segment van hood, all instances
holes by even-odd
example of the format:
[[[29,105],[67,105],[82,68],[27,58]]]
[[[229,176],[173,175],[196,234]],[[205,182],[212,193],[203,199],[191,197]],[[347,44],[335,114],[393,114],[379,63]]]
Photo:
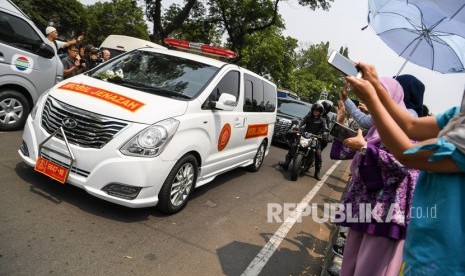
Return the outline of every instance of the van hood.
[[[72,106],[99,114],[123,120],[150,125],[167,118],[179,116],[185,113],[188,105],[188,101],[174,99],[156,95],[107,82],[83,75],[78,76],[68,79],[59,83],[51,90],[50,95],[56,99]]]

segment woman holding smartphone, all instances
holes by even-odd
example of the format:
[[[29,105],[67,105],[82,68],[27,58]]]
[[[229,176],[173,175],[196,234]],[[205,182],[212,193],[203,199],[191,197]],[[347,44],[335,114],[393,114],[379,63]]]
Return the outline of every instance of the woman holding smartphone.
[[[465,206],[465,101],[458,107],[454,107],[435,117],[414,118],[404,110],[398,107],[388,95],[380,80],[374,67],[363,63],[358,63],[363,73],[363,79],[358,79],[351,77],[346,78],[352,87],[355,94],[364,101],[369,109],[378,131],[386,146],[402,164],[422,171],[416,185],[413,203],[416,209],[414,213],[423,215],[411,218],[403,256],[404,261],[401,272],[404,275],[465,275],[465,258],[463,258],[463,247],[465,243],[465,219],[463,213]],[[412,143],[410,139],[422,141],[419,145]]]
[[[399,163],[393,155],[386,148],[375,126],[371,122],[364,125],[370,129],[364,138],[360,129],[357,136],[344,140],[343,145],[356,153],[351,164],[350,169],[352,176],[341,201],[344,206],[345,218],[339,225],[349,227],[344,250],[341,275],[397,275],[400,269],[402,261],[402,252],[405,239],[407,226],[410,218],[411,205],[415,183],[418,176],[418,171],[410,169]],[[389,97],[406,111],[403,101],[403,89],[397,81],[391,78],[381,78],[380,83],[389,93]],[[343,121],[345,114],[344,104],[339,101],[338,121]],[[363,120],[363,116],[359,113],[356,120]],[[332,147],[338,142],[335,140]],[[348,218],[357,218],[355,221]],[[347,84],[343,89],[347,89]]]

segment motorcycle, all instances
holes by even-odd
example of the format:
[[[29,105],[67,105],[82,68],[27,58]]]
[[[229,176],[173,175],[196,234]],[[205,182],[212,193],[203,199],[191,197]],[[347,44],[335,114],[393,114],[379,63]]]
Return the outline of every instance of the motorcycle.
[[[295,151],[293,157],[291,172],[291,180],[296,181],[298,176],[302,176],[313,166],[315,159],[315,154],[321,142],[321,136],[306,132],[297,131],[296,133],[298,143]]]

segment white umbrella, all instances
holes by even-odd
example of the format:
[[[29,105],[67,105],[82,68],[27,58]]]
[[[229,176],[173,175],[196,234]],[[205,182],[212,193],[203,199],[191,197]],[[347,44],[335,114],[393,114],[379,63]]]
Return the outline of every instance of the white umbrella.
[[[461,0],[409,0],[369,0],[369,12],[368,17],[369,23],[382,40],[399,55],[406,59],[398,73],[399,74],[408,61],[429,69],[443,73],[465,72],[465,1]]]

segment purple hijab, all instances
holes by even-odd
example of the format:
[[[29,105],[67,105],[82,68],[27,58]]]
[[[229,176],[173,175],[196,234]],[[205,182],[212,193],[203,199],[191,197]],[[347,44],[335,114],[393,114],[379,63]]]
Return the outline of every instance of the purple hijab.
[[[390,95],[393,100],[401,107],[405,110],[407,109],[403,100],[404,98],[404,92],[402,87],[398,81],[392,78],[388,77],[381,77],[379,80],[382,85]],[[364,137],[368,144],[378,146],[381,141],[379,134],[375,125],[373,125],[368,131],[366,136]],[[351,165],[351,172],[355,171],[355,168],[359,166],[360,162],[360,156],[358,152],[354,157],[353,161]]]

